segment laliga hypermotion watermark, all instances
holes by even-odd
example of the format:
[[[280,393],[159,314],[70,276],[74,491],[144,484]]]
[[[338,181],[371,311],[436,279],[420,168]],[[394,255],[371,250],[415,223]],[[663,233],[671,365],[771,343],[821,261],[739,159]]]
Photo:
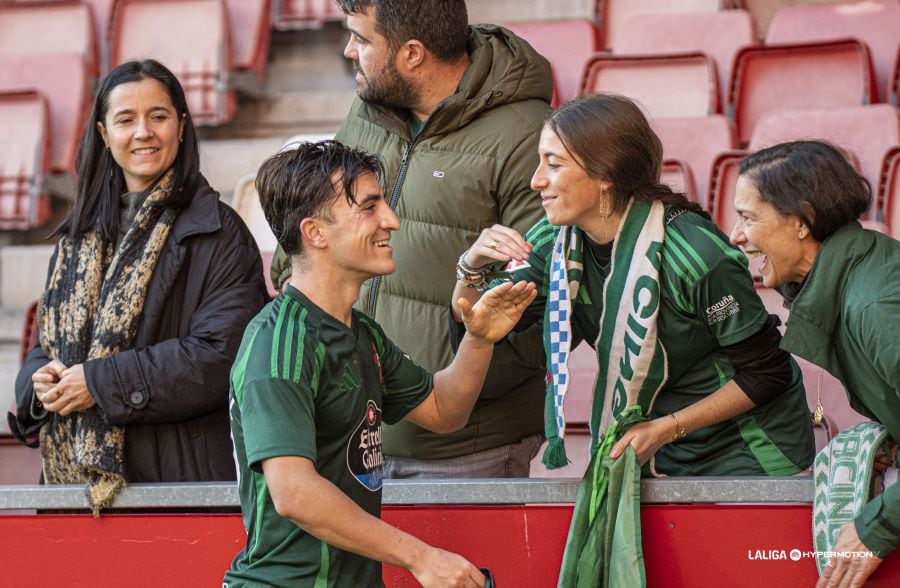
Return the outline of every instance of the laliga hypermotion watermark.
[[[789,559],[795,562],[805,558],[816,558],[821,556],[827,559],[844,558],[871,558],[875,557],[874,553],[867,551],[826,551],[804,550],[795,548],[790,550],[778,549],[771,549],[767,550],[753,549],[748,549],[748,560],[785,560]]]

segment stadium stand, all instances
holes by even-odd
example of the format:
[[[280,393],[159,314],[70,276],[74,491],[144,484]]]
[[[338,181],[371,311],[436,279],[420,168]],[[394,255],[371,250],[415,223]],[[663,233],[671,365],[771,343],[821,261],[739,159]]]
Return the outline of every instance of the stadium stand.
[[[89,75],[96,76],[99,72],[97,45],[91,8],[83,2],[76,0],[49,1],[18,3],[0,3],[0,57],[22,55],[72,53],[80,55],[87,65]],[[54,22],[54,27],[47,26],[47,22]]]
[[[625,25],[631,18],[641,14],[655,13],[692,12],[717,11],[721,9],[733,7],[733,3],[726,0],[642,0],[638,2],[631,0],[598,0],[596,6],[597,21],[600,25],[602,47],[616,51],[619,44],[625,35]]]
[[[271,260],[277,245],[277,242],[265,218],[255,187],[255,173],[245,175],[239,180],[234,190],[232,205],[252,233],[262,256],[266,284],[270,298],[278,294],[271,281],[268,269],[271,264]]]
[[[855,37],[865,42],[870,49],[878,90],[878,101],[886,102],[890,100],[890,81],[891,69],[900,46],[900,4],[895,0],[865,0],[861,2],[838,4],[813,4],[785,7],[776,12],[769,26],[765,40],[767,44],[780,44],[831,40],[849,37]]]
[[[710,115],[705,117],[657,118],[651,120],[652,126],[662,141],[665,159],[673,158],[685,162],[691,170],[694,181],[694,190],[696,200],[706,209],[708,201],[708,187],[713,161],[719,153],[737,148],[734,126],[729,119],[722,115]]]
[[[719,112],[719,94],[715,66],[711,58],[701,53],[691,53],[675,55],[617,56],[595,52],[585,63],[580,95],[588,95],[599,92],[610,92],[625,95],[640,103],[650,117],[700,117]]]
[[[321,28],[325,22],[334,21],[343,21],[345,16],[333,0],[274,0],[272,8],[272,25],[279,30]]]
[[[884,222],[890,235],[896,239],[900,239],[900,204],[898,200],[900,196],[900,146],[896,146],[884,155],[882,178],[878,192],[878,211],[877,220]]]
[[[743,144],[750,140],[754,125],[765,113],[775,110],[807,108],[827,108],[868,104],[877,96],[868,49],[865,44],[855,39],[815,43],[745,47],[736,55],[729,92],[729,114],[735,122],[739,141]]]
[[[82,129],[90,108],[88,66],[80,54],[73,53],[26,55],[0,57],[0,90],[37,90],[47,97],[50,116],[50,138],[51,148],[50,167],[52,172],[65,173],[74,171],[76,152]]]
[[[536,21],[521,23],[511,23],[504,26],[526,40],[539,52],[549,60],[553,69],[559,103],[564,103],[576,97],[579,91],[583,64],[592,53],[596,52],[598,48],[596,27],[591,21],[579,19],[552,21]]]
[[[0,229],[29,229],[43,225],[50,217],[51,209],[49,195],[42,193],[42,181],[49,168],[49,109],[43,94],[33,91],[17,92],[0,92],[0,127],[3,131],[3,139],[0,143]]]
[[[633,17],[624,23],[621,38],[614,49],[615,53],[624,55],[669,54],[688,52],[702,52],[712,57],[716,65],[720,89],[723,94],[719,99],[725,104],[733,59],[739,49],[757,43],[752,19],[745,10],[726,10],[716,12],[641,14]]]
[[[660,178],[660,183],[668,186],[674,191],[678,193],[684,193],[689,200],[697,202],[698,200],[696,189],[696,183],[690,167],[687,163],[679,159],[666,158],[662,163]]]
[[[139,59],[152,56],[173,71],[182,83],[194,122],[200,125],[219,125],[228,122],[235,114],[237,107],[236,92],[225,85],[231,66],[231,45],[228,13],[223,0],[119,0],[115,5],[110,38],[112,68],[131,59]]]
[[[900,145],[900,123],[897,111],[893,106],[884,104],[827,109],[784,110],[767,113],[758,121],[750,141],[749,149],[753,151],[782,142],[803,139],[818,139],[830,142],[852,154],[857,168],[869,181],[876,196],[881,182],[882,164],[886,152],[896,145]],[[877,204],[873,202],[873,208],[869,218],[875,221]]]
[[[271,0],[226,0],[231,30],[233,66],[238,71],[250,71],[255,73],[257,79],[260,83],[264,80],[271,34],[271,30],[269,21],[271,9]]]
[[[715,224],[728,235],[738,219],[733,207],[735,187],[738,176],[738,166],[743,158],[748,153],[744,151],[734,150],[721,153],[713,160],[710,175],[707,209],[710,213]]]

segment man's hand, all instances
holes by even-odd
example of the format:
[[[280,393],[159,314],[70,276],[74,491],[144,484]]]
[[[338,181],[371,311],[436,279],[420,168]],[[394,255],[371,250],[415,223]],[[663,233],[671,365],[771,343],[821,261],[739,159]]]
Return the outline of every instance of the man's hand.
[[[524,311],[536,296],[536,288],[533,283],[522,281],[514,285],[508,282],[486,292],[473,307],[468,300],[461,298],[457,300],[468,334],[492,343],[499,341],[517,324]]]
[[[483,588],[485,580],[484,576],[475,566],[459,555],[437,548],[432,548],[427,551],[419,564],[410,570],[423,587],[427,588],[434,587],[464,587],[469,588],[474,587]]]
[[[672,434],[672,420],[663,418],[637,423],[631,427],[613,447],[610,452],[610,458],[617,459],[629,445],[633,447],[637,455],[640,465],[644,465],[660,448],[671,440]]]
[[[39,398],[47,411],[58,413],[63,417],[74,412],[86,410],[97,404],[87,387],[82,364],[77,364],[61,372],[58,382]]]
[[[855,588],[864,586],[867,579],[877,568],[883,560],[874,556],[866,557],[857,555],[853,557],[833,557],[828,561],[815,588]],[[838,552],[871,552],[868,548],[863,544],[858,535],[853,521],[844,524],[839,533],[833,551]]]

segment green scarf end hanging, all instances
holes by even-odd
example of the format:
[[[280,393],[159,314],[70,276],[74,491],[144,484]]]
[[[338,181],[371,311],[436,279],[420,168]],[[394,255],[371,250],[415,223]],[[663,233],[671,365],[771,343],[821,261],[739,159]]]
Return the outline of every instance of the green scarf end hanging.
[[[549,439],[548,446],[543,455],[542,462],[547,469],[556,469],[567,466],[570,462],[567,456],[563,439],[559,437],[554,437]]]

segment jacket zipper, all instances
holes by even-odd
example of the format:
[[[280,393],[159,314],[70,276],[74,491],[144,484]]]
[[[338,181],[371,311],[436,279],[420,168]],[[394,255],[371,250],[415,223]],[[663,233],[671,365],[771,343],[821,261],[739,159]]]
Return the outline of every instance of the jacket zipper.
[[[399,194],[406,176],[409,158],[414,142],[408,142],[404,149],[398,175],[392,190],[389,205],[392,210],[395,210],[399,199]],[[370,288],[366,312],[369,317],[375,318],[377,292],[383,276],[375,276],[372,280]]]

